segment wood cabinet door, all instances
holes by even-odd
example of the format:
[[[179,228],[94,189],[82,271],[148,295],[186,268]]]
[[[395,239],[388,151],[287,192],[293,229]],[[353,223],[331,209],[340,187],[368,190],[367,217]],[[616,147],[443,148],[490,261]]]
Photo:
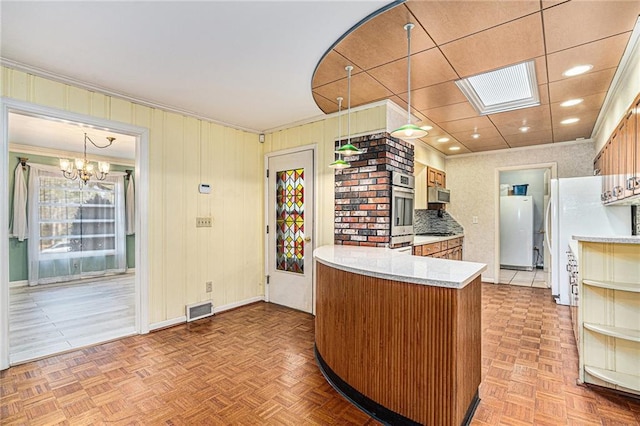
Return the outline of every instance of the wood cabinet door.
[[[603,201],[606,203],[611,201],[611,178],[610,157],[611,138],[605,145],[602,151],[602,168],[603,196]]]
[[[441,188],[446,188],[446,177],[445,172],[437,170],[435,176],[436,182],[436,186],[443,187]]]
[[[422,256],[422,245],[418,245],[413,247],[413,255],[418,256]]]
[[[436,174],[437,170],[430,167],[427,167],[427,187],[435,187],[436,185]]]
[[[624,119],[625,137],[625,149],[622,155],[622,160],[624,163],[624,180],[623,184],[624,190],[624,198],[634,195],[634,178],[636,175],[636,169],[635,165],[636,159],[636,123],[636,114],[634,114],[635,105],[628,112]]]

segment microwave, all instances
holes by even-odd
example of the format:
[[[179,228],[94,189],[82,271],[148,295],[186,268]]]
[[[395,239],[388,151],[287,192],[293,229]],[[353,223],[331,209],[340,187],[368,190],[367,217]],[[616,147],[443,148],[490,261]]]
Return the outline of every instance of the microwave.
[[[428,203],[450,203],[450,192],[448,189],[440,187],[428,187],[428,195],[427,199]]]

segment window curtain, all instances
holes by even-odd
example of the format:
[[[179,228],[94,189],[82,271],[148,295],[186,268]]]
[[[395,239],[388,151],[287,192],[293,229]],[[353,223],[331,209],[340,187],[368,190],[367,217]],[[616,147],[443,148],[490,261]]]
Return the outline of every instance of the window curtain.
[[[135,187],[134,183],[133,174],[129,174],[126,196],[126,235],[135,235]]]
[[[113,172],[103,181],[90,181],[85,185],[62,178],[58,169],[52,166],[31,164],[28,185],[28,193],[27,214],[29,226],[28,243],[28,281],[30,286],[46,283],[61,282],[113,273],[126,273],[125,211],[124,202],[124,173]],[[112,185],[105,185],[100,182],[108,182]]]
[[[11,217],[11,223],[9,231],[9,235],[18,239],[18,241],[24,241],[27,237],[28,233],[27,218],[27,183],[24,174],[24,170],[22,165],[18,162],[14,175],[14,185],[13,192],[14,196],[13,201],[13,211]]]

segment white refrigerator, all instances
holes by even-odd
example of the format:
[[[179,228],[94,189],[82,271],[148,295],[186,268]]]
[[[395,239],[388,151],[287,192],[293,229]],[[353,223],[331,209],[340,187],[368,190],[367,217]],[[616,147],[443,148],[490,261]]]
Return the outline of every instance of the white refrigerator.
[[[552,294],[556,299],[557,303],[565,305],[570,304],[570,291],[569,276],[567,270],[567,254],[569,243],[574,235],[591,236],[622,236],[631,235],[631,206],[604,206],[600,199],[602,180],[601,175],[575,178],[551,179],[551,198],[547,206],[545,222],[545,236],[551,259],[550,275]]]
[[[532,270],[534,261],[533,256],[534,207],[533,196],[500,196],[500,263],[501,267],[519,269]]]

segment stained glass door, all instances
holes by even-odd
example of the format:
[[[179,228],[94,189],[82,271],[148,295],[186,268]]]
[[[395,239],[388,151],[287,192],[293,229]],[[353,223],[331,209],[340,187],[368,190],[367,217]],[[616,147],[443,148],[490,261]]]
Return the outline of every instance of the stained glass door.
[[[312,255],[313,245],[312,241],[313,217],[313,151],[306,150],[284,155],[268,156],[269,177],[268,182],[268,208],[269,232],[267,239],[268,249],[267,269],[270,280],[265,292],[268,301],[308,312],[313,311],[312,288]]]

